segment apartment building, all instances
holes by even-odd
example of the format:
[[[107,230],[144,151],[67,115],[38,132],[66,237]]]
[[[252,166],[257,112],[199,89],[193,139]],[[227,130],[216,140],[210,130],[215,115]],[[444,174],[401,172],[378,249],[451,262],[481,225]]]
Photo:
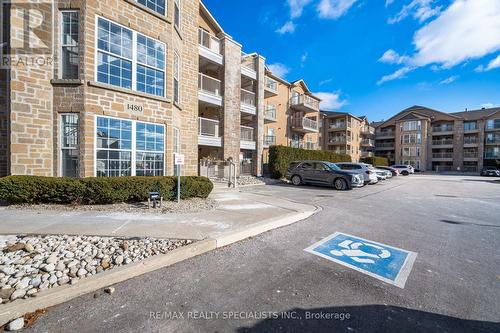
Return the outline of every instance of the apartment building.
[[[377,156],[386,156],[392,163],[401,164],[412,164],[415,168],[425,171],[453,171],[478,172],[485,166],[500,166],[500,108],[494,108],[451,113],[445,113],[420,106],[414,106],[404,110],[386,121],[371,124],[376,128],[375,147]]]
[[[374,156],[374,149],[375,143],[374,138],[375,132],[375,128],[370,125],[368,119],[364,116],[358,117],[349,113],[341,112],[334,112],[322,111],[323,117],[323,122],[322,135],[323,139],[322,143],[323,149],[329,151],[340,154],[346,154],[351,156],[352,161],[359,162],[361,159]]]
[[[271,144],[279,144],[316,149],[318,145],[319,99],[313,96],[302,80],[290,83],[273,75],[265,65],[265,58],[256,53],[244,54],[242,45],[227,34],[203,3],[198,0],[132,0],[74,1],[65,0],[38,6],[44,22],[35,33],[45,37],[44,62],[39,62],[41,50],[30,53],[13,45],[24,45],[25,24],[23,18],[30,9],[18,3],[2,8],[4,39],[10,42],[2,51],[12,62],[1,70],[2,79],[0,122],[0,175],[17,174],[52,176],[102,176],[198,174],[204,161],[223,161],[232,160],[241,174],[262,175],[263,158]],[[185,165],[180,169],[174,166],[173,157],[175,153],[185,154]],[[227,170],[223,169],[217,176],[227,176]],[[28,61],[18,62],[25,57]]]

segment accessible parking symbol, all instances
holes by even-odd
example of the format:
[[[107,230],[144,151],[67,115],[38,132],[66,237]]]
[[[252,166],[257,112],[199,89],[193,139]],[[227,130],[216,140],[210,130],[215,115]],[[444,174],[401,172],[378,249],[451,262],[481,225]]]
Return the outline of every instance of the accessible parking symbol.
[[[417,254],[413,252],[390,246],[358,237],[343,233],[337,232],[333,234],[305,249],[306,251],[373,277],[390,284],[403,288],[410,273]]]

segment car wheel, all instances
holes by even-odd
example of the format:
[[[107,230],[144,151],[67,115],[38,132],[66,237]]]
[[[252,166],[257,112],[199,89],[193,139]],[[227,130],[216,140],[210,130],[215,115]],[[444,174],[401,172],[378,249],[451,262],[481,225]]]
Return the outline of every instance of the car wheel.
[[[409,174],[409,172],[407,171],[403,171],[402,174],[404,176],[408,176]]]
[[[296,175],[294,175],[291,180],[293,185],[297,186],[301,185],[302,181],[300,176]]]
[[[334,185],[335,189],[340,191],[347,190],[348,185],[346,181],[345,180],[341,178],[337,178],[336,180],[335,178]]]

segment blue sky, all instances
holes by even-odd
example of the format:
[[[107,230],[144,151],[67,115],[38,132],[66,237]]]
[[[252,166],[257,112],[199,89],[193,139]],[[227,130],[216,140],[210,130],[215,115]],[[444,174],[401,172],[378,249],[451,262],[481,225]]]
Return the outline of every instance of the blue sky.
[[[272,69],[291,81],[301,78],[305,79],[310,89],[324,99],[323,108],[348,112],[358,115],[367,115],[370,120],[386,119],[405,108],[414,105],[422,105],[448,112],[454,112],[500,105],[500,0],[254,0],[250,2],[238,0],[204,0],[205,3],[228,34],[243,45],[245,52],[257,52],[263,55]]]

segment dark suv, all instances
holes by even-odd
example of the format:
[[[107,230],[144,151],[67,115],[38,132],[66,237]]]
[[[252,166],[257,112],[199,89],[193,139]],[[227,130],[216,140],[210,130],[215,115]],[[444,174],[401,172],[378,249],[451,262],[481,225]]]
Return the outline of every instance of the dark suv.
[[[332,186],[337,190],[349,190],[353,187],[362,187],[364,183],[362,176],[355,172],[343,171],[333,163],[322,161],[297,161],[289,164],[287,175],[287,179],[291,181],[293,185],[310,184],[317,185]]]
[[[484,176],[500,176],[500,170],[499,170],[495,167],[486,167],[482,170],[481,175]]]

